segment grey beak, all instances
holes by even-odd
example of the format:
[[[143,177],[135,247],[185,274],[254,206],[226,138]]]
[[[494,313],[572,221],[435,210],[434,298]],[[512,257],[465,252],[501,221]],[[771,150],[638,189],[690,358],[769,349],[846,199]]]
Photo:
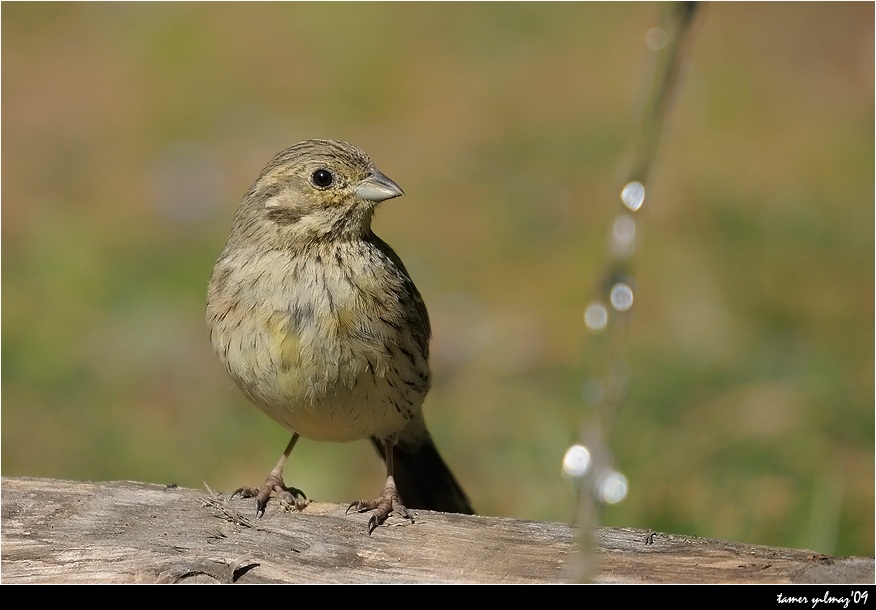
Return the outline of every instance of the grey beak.
[[[356,193],[359,198],[376,203],[389,199],[403,195],[403,191],[397,184],[377,170],[373,170],[371,175],[359,183],[356,189]]]

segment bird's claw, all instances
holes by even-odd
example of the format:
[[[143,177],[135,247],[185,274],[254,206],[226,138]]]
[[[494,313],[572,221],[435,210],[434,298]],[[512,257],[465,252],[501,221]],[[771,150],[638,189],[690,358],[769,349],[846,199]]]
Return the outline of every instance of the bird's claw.
[[[344,514],[349,514],[351,510],[360,513],[375,510],[368,523],[368,534],[371,535],[375,529],[385,522],[389,515],[393,513],[414,523],[414,519],[408,510],[401,502],[397,490],[393,487],[386,487],[378,498],[371,500],[358,500],[351,503]]]
[[[240,487],[231,494],[230,499],[238,495],[242,498],[256,497],[256,514],[257,518],[263,517],[267,505],[272,493],[276,493],[282,504],[301,510],[306,507],[309,501],[303,491],[294,487],[287,487],[282,477],[272,473],[267,478],[262,488]]]

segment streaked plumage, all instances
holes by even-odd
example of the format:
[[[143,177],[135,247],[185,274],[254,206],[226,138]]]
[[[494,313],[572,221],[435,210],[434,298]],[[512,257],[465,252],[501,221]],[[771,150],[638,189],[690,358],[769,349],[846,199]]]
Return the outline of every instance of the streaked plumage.
[[[317,440],[342,442],[368,438],[387,451],[397,442],[394,473],[392,455],[387,453],[387,485],[379,500],[351,504],[359,510],[377,509],[369,527],[369,532],[386,518],[392,507],[404,517],[409,514],[393,495],[394,480],[403,501],[411,508],[472,513],[471,505],[432,444],[420,409],[431,382],[428,363],[430,331],[428,315],[423,300],[398,255],[371,230],[371,220],[377,203],[404,194],[399,187],[376,169],[367,154],[344,142],[308,139],[281,152],[268,163],[239,206],[227,244],[214,268],[208,291],[207,319],[212,345],[239,388],[257,406],[293,433],[292,441],[264,487],[257,494],[261,513],[272,489],[283,493],[282,468],[298,436]]]

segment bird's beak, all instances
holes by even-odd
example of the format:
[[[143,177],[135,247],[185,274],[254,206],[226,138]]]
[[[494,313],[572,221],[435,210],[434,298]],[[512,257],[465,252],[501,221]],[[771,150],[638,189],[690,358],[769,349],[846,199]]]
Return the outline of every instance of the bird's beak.
[[[376,203],[389,199],[403,195],[403,191],[397,184],[377,170],[373,170],[370,176],[361,181],[356,188],[356,193],[359,198]]]

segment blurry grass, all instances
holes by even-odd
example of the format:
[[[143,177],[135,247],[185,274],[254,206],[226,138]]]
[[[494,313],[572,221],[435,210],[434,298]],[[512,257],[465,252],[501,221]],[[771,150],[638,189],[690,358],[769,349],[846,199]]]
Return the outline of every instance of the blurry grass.
[[[227,490],[261,481],[288,439],[286,432],[245,403],[209,349],[203,318],[206,283],[240,197],[272,154],[304,137],[343,137],[363,147],[408,194],[379,212],[376,230],[400,252],[427,300],[433,320],[435,386],[427,401],[427,417],[443,452],[484,514],[567,521],[574,501],[560,474],[561,457],[581,424],[582,310],[597,275],[647,72],[644,31],[655,23],[660,7],[647,4],[538,3],[2,4],[2,473],[8,475],[147,480]],[[874,529],[874,202],[873,5],[711,4],[704,11],[642,218],[635,313],[629,337],[630,393],[611,436],[617,463],[632,482],[629,499],[605,513],[606,523],[845,554],[872,554]],[[366,442],[340,446],[303,442],[290,463],[290,480],[319,500],[343,501],[373,493],[382,471]]]

